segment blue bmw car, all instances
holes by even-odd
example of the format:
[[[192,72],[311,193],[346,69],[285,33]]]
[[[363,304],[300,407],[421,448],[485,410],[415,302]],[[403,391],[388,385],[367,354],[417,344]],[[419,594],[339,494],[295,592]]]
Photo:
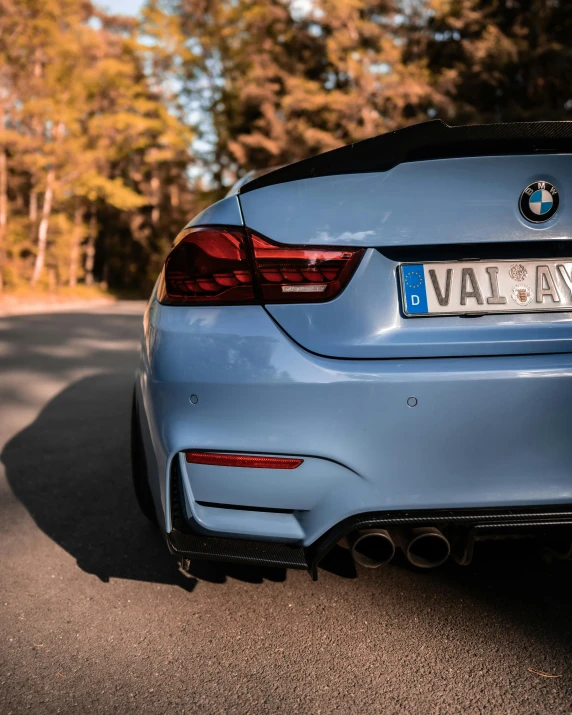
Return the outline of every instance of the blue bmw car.
[[[413,565],[432,568],[451,558],[466,565],[480,539],[533,538],[566,545],[572,537],[572,122],[547,122],[453,127],[433,121],[349,145],[282,168],[245,177],[226,197],[194,218],[178,235],[148,304],[133,403],[132,452],[135,488],[142,511],[163,530],[169,550],[181,560],[204,559],[308,569],[315,579],[319,563],[337,543],[347,546],[356,562],[373,568],[390,561],[399,548]]]

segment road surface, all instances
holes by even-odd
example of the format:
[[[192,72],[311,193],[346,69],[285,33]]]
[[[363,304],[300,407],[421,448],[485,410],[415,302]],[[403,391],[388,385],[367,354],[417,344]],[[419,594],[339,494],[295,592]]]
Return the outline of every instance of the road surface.
[[[548,564],[534,555],[479,551],[473,565],[419,573],[401,564],[374,571],[360,570],[334,563],[321,570],[317,584],[304,572],[196,563],[188,577],[179,572],[159,536],[138,513],[130,485],[128,428],[133,370],[135,365],[143,304],[124,303],[86,311],[0,318],[0,713],[467,713],[572,713],[572,562]],[[561,677],[549,678],[530,672],[529,668]]]

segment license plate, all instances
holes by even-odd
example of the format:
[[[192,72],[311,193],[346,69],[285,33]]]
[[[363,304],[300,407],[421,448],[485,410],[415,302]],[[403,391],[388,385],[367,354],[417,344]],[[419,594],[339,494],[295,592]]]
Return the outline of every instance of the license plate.
[[[572,311],[572,257],[563,259],[508,261],[465,261],[400,264],[399,269],[404,311],[407,316],[453,315],[497,313]]]

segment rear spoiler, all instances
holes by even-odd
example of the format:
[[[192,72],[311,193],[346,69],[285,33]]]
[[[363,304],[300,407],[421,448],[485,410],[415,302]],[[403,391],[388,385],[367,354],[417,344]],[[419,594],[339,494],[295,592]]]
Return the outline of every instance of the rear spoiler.
[[[335,149],[281,168],[259,177],[240,187],[241,194],[272,185],[310,178],[337,175],[387,171],[401,163],[445,158],[544,153],[572,153],[572,121],[505,123],[458,126],[450,126],[439,120],[433,120],[388,133]]]

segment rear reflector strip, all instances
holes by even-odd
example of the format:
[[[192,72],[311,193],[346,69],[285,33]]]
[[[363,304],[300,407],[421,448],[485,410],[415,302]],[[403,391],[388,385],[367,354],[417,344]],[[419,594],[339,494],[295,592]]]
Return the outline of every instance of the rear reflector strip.
[[[303,463],[303,459],[241,455],[221,453],[190,451],[185,451],[186,463],[232,467],[277,469],[294,469],[298,467]]]

